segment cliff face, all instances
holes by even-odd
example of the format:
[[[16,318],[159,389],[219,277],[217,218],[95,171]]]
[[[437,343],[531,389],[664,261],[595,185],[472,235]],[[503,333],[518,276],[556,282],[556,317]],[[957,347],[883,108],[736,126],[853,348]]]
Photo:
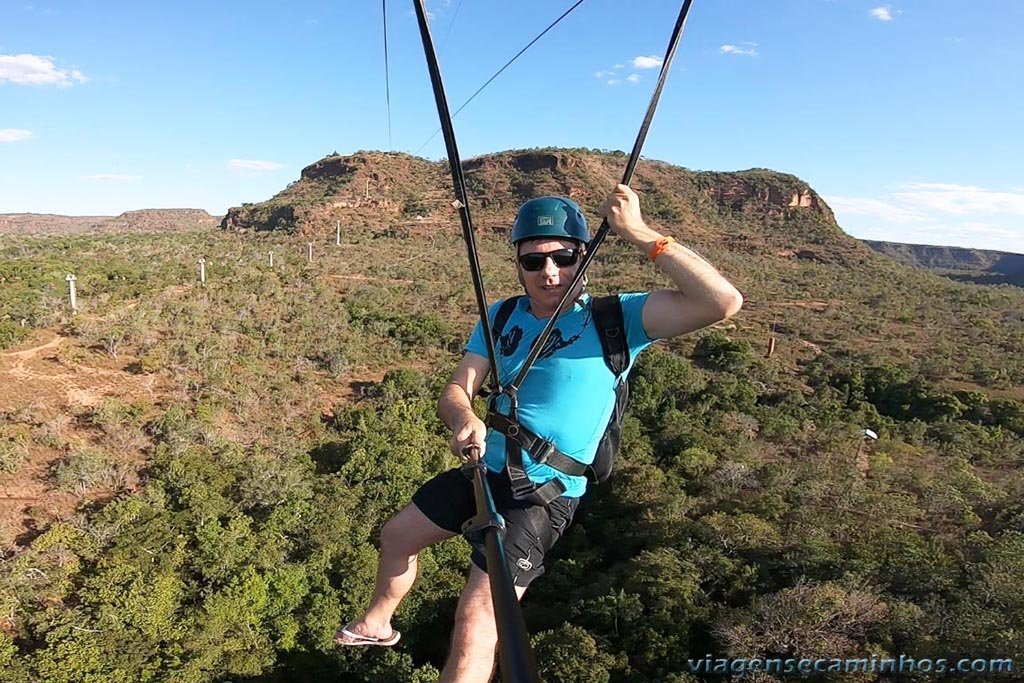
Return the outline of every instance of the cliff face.
[[[330,155],[302,169],[299,179],[267,201],[229,209],[221,224],[221,228],[239,230],[284,230],[308,234],[325,233],[339,220],[346,226],[379,226],[412,219],[437,209],[442,195],[450,195],[441,164],[400,153],[360,152],[349,156]]]
[[[640,193],[645,217],[650,223],[684,239],[725,241],[733,248],[749,251],[768,251],[779,257],[847,262],[867,259],[871,251],[841,231],[830,209],[807,183],[793,176],[759,168],[732,173],[696,172],[661,162],[641,160],[631,186]],[[227,229],[286,230],[308,235],[331,235],[338,221],[348,230],[372,229],[407,230],[458,230],[459,224],[446,162],[433,162],[401,153],[361,152],[347,156],[330,155],[302,169],[301,177],[268,201],[230,209],[220,226]],[[475,229],[483,231],[507,231],[521,202],[542,194],[560,194],[578,201],[595,224],[601,203],[620,178],[627,159],[626,154],[582,150],[546,149],[496,153],[466,160],[463,165]]]

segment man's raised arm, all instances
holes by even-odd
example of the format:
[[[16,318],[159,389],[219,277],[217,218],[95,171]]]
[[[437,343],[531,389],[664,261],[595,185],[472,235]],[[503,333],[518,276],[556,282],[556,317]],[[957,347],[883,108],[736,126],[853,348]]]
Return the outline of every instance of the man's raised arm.
[[[669,239],[647,226],[641,215],[639,199],[631,188],[620,184],[605,203],[601,213],[608,218],[610,228],[618,235],[644,251],[649,256],[654,254],[654,263],[676,284],[677,290],[661,290],[650,293],[643,310],[643,325],[649,337],[656,339],[672,337],[702,328],[735,315],[743,305],[743,298],[739,291],[708,262],[690,249]]]

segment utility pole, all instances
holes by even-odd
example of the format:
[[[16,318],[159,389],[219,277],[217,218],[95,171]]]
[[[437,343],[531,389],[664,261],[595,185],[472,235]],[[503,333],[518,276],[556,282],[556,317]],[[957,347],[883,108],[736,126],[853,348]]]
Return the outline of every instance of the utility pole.
[[[773,320],[773,321],[768,340],[768,346],[765,358],[771,358],[775,350],[777,341],[776,334],[777,314]]]
[[[69,301],[73,314],[78,312],[77,306],[76,287],[76,276],[72,274],[68,274],[66,277],[69,287]]]

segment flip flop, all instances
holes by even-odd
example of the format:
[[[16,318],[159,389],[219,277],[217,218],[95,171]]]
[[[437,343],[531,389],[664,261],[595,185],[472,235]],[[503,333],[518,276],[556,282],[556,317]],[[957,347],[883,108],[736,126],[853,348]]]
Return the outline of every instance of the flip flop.
[[[387,647],[395,645],[399,640],[401,636],[399,631],[393,630],[391,636],[385,639],[376,638],[355,633],[343,627],[339,632],[335,634],[334,643],[341,646],[383,646]],[[342,636],[351,640],[345,642],[339,638]]]

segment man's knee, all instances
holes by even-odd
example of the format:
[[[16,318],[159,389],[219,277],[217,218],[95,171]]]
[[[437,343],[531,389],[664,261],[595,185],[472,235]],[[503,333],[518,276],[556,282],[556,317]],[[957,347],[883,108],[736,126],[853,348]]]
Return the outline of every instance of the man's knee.
[[[412,556],[418,552],[418,549],[411,547],[409,530],[404,524],[400,515],[396,515],[389,520],[384,526],[381,531],[380,537],[381,551],[387,553],[400,554]]]
[[[409,504],[387,522],[382,529],[380,538],[382,552],[392,555],[414,556],[423,548],[453,536],[453,533],[439,527],[427,518],[414,504]]]

